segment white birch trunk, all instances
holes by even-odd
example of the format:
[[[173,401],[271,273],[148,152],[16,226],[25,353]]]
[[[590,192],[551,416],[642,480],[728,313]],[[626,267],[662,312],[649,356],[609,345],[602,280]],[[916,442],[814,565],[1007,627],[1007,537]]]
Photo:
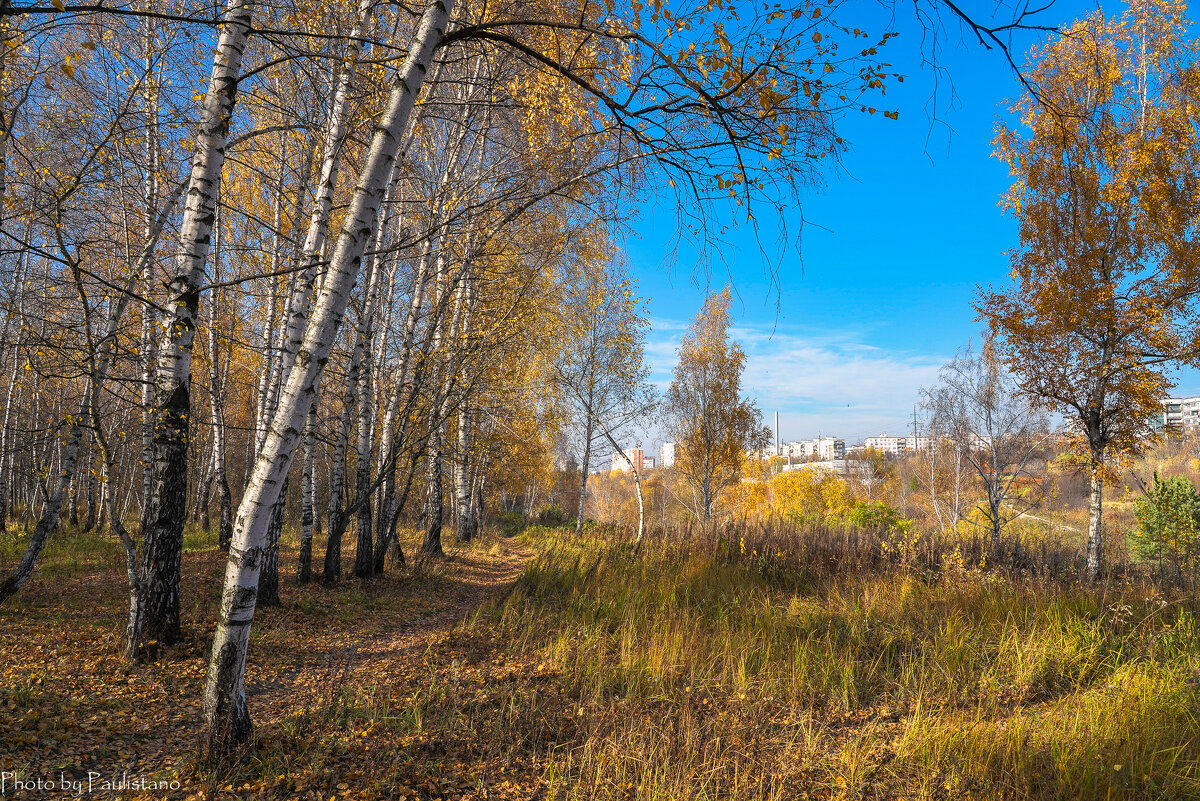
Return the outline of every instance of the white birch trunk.
[[[312,545],[314,530],[314,523],[316,508],[315,485],[315,457],[316,449],[315,434],[317,422],[317,403],[315,399],[305,424],[303,443],[302,491],[301,506],[301,539],[298,564],[298,582],[303,584],[311,581]]]
[[[247,645],[257,597],[258,576],[269,523],[269,512],[287,472],[315,393],[316,380],[329,355],[374,224],[399,145],[407,127],[427,71],[448,24],[450,0],[435,0],[425,10],[373,138],[364,167],[353,197],[311,320],[281,395],[279,407],[238,510],[219,617],[203,700],[209,755],[220,756],[248,741],[252,728],[243,683]]]
[[[213,442],[213,473],[219,500],[218,547],[227,552],[232,534],[232,500],[225,464],[225,450],[226,446],[224,408],[224,378],[228,375],[221,372],[217,332],[220,325],[219,314],[220,310],[219,301],[220,295],[214,291],[207,334],[210,388],[210,407]],[[219,212],[214,229],[214,249],[213,270],[214,280],[219,281],[222,273],[221,248],[221,222]]]
[[[388,543],[394,537],[396,520],[396,475],[395,455],[398,450],[396,443],[404,439],[397,434],[401,400],[407,395],[410,399],[415,389],[415,382],[410,379],[412,353],[426,287],[429,279],[432,244],[427,243],[418,262],[401,348],[400,364],[383,420],[380,449],[383,466],[387,473],[380,491],[381,499],[376,542],[375,573],[381,573]],[[398,548],[399,561],[403,562],[403,553]],[[407,420],[407,414],[402,419]]]
[[[153,449],[153,431],[154,421],[151,408],[153,397],[155,358],[154,331],[156,316],[152,299],[154,295],[154,261],[148,261],[142,276],[142,291],[146,300],[142,303],[140,350],[142,365],[141,401],[143,413],[142,443],[143,477],[143,500],[150,496],[153,474],[151,468]],[[159,152],[157,87],[152,63],[156,23],[153,18],[147,18],[144,42],[145,95],[146,99],[144,143],[145,171],[143,186],[144,216],[144,242],[150,241],[158,205],[158,156]]]
[[[181,226],[175,273],[168,287],[164,305],[163,331],[157,354],[153,409],[154,435],[152,461],[153,479],[143,515],[144,551],[142,570],[146,604],[146,637],[172,643],[180,637],[179,590],[188,469],[188,431],[190,408],[191,362],[201,286],[203,282],[230,123],[251,20],[252,0],[228,0],[214,55],[212,71],[195,136],[195,149]]]
[[[284,333],[284,346],[281,361],[281,376],[288,376],[302,344],[319,262],[325,251],[333,208],[334,192],[339,174],[350,106],[347,100],[348,93],[356,77],[363,35],[369,27],[375,0],[362,0],[356,25],[351,32],[333,93],[326,131],[320,171],[308,227],[300,255],[300,268],[295,277],[288,305],[289,310]]]
[[[1102,533],[1103,475],[1099,468],[1093,467],[1091,471],[1088,516],[1088,528],[1085,569],[1085,581],[1092,584],[1099,576],[1102,564]]]
[[[344,503],[346,456],[354,405],[354,393],[357,388],[356,371],[352,362],[349,372],[333,451],[329,483],[328,524],[329,529],[324,560],[323,582],[328,586],[333,586],[340,582],[342,541],[347,524]]]

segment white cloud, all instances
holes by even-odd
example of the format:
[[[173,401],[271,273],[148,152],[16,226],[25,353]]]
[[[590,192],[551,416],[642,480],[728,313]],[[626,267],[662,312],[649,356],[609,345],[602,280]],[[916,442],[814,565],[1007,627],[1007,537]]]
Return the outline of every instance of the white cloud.
[[[913,405],[919,401],[919,388],[933,384],[940,368],[949,357],[918,355],[892,351],[858,341],[850,334],[809,336],[738,326],[730,334],[745,349],[748,359],[742,383],[744,393],[755,398],[769,423],[776,409],[781,413],[781,433],[786,439],[807,438],[820,433],[843,437],[849,442],[886,431],[897,434],[910,430]],[[655,328],[647,345],[647,357],[655,382],[665,389],[677,358],[678,336],[672,329]]]

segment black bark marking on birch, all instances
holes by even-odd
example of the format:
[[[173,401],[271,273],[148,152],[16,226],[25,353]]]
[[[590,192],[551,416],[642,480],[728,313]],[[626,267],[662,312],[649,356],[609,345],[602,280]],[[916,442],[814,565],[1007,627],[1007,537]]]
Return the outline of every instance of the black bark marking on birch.
[[[254,587],[244,586],[239,586],[233,594],[232,608],[236,609],[253,609],[258,595],[258,589]],[[249,626],[252,621],[249,617],[243,619],[232,617],[225,623],[228,625]]]
[[[223,645],[217,658],[218,668],[215,691],[216,701],[209,730],[208,745],[209,760],[217,761],[251,740],[252,724],[240,687],[240,652],[234,643],[228,642]]]
[[[262,566],[259,582],[258,604],[264,606],[278,606],[281,602],[279,593],[278,554],[279,541],[282,529],[289,483],[285,476],[277,501],[272,507],[266,548],[263,553]]]
[[[244,569],[253,570],[259,567],[262,554],[262,548],[251,548],[241,552],[239,556],[234,557],[237,561],[238,565]]]

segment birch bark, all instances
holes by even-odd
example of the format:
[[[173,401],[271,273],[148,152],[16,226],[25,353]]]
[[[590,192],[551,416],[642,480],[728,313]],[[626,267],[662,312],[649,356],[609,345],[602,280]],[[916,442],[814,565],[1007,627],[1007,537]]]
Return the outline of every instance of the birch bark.
[[[436,0],[426,8],[375,133],[312,316],[281,395],[280,404],[238,510],[203,702],[209,755],[217,758],[246,742],[252,730],[243,681],[247,646],[257,597],[258,576],[269,522],[269,509],[277,497],[314,397],[317,378],[329,355],[373,228],[395,157],[435,51],[444,36],[449,18],[450,0]]]
[[[200,296],[225,154],[225,149],[253,7],[251,0],[228,0],[215,51],[211,75],[195,136],[196,145],[181,226],[178,255],[164,304],[163,329],[156,359],[155,389],[152,410],[154,429],[151,465],[153,476],[143,515],[144,549],[142,572],[146,603],[145,636],[168,643],[180,637],[180,568],[188,473],[188,428],[190,416],[191,361]]]
[[[219,290],[215,290],[210,306],[210,318],[207,335],[209,369],[211,422],[213,441],[213,477],[216,485],[219,502],[218,547],[227,552],[232,533],[232,500],[225,464],[226,435],[224,409],[224,377],[220,369],[220,352],[217,332],[220,326],[220,299]],[[222,274],[221,222],[219,211],[214,230],[214,247],[213,270],[214,280],[219,282]]]
[[[301,516],[301,537],[298,568],[298,582],[304,584],[311,581],[311,569],[314,513],[316,504],[314,479],[316,446],[315,437],[317,410],[317,402],[315,398],[306,421],[303,438],[303,454]]]

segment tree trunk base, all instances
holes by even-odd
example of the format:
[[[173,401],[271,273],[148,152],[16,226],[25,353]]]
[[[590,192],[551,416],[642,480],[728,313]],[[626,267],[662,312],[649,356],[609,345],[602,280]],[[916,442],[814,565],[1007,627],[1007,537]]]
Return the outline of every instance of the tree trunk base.
[[[243,698],[239,697],[235,703],[226,698],[221,699],[209,725],[205,754],[206,761],[213,765],[218,765],[241,753],[250,745],[252,736],[252,723]]]

